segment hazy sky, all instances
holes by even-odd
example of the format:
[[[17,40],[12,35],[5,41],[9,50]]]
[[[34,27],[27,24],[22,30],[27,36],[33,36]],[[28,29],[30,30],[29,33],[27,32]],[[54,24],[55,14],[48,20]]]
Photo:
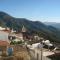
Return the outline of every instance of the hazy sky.
[[[2,11],[6,12],[12,16],[19,18],[25,18],[30,19],[34,21],[36,20],[45,22],[49,21],[47,22],[60,22],[60,0],[0,0],[0,11]]]

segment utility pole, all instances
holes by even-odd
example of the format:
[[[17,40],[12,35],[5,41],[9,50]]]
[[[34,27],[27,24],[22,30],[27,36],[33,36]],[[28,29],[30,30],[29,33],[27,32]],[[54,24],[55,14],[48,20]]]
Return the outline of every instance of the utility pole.
[[[41,47],[41,60],[42,60],[43,52]]]
[[[39,60],[39,54],[37,52],[37,60]]]
[[[41,60],[42,60],[43,54],[43,43],[41,41]]]

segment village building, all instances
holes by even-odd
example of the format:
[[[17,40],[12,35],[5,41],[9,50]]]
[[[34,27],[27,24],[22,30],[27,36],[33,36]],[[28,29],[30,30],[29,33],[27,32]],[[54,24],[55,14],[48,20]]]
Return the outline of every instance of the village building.
[[[24,41],[29,40],[33,37],[32,36],[27,30],[24,25],[23,26],[20,32],[18,33],[14,33],[12,30],[10,34],[9,32],[9,40],[19,39],[22,40],[26,40]]]
[[[1,27],[0,26],[0,31],[5,30],[5,28]]]
[[[1,55],[2,55],[6,54],[7,50],[7,48],[10,44],[10,42],[8,38],[9,33],[2,30],[0,30],[0,49]]]
[[[27,28],[23,25],[21,29],[20,28],[21,31],[17,33],[15,33],[13,29],[10,31],[12,32],[10,32],[8,37],[10,41],[14,40],[17,39],[15,40],[26,41],[30,41],[31,43],[31,41],[35,42],[39,42],[41,39],[42,38],[37,35],[26,29]]]
[[[40,40],[40,37],[37,35],[35,35],[34,38],[34,40]]]
[[[0,40],[7,41],[9,41],[8,38],[9,33],[4,31],[0,31]]]
[[[10,44],[8,41],[4,41],[0,40],[0,55],[6,56],[7,54],[7,49]]]

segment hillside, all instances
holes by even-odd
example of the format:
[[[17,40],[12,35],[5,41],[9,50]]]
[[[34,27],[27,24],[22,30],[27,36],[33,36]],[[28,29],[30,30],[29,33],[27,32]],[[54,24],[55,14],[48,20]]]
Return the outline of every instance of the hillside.
[[[60,31],[54,27],[50,26],[48,26],[44,24],[43,23],[38,21],[34,21],[34,22],[24,18],[16,18],[11,16],[4,12],[0,12],[0,26],[6,27],[10,27],[12,29],[13,28],[15,30],[20,31],[23,25],[27,28],[27,30],[33,33],[37,33],[38,34],[46,39],[48,39],[52,41],[60,42]]]

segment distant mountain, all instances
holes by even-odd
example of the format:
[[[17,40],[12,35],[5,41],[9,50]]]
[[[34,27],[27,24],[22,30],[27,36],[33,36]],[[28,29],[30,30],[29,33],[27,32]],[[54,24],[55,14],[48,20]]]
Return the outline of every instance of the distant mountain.
[[[48,40],[53,41],[60,42],[60,30],[54,27],[50,26],[48,26],[42,23],[43,22],[35,21],[31,21],[27,19],[23,18],[17,18],[13,17],[8,14],[4,12],[0,12],[0,26],[6,27],[10,27],[12,29],[13,27],[14,30],[21,31],[22,26],[24,25],[27,29],[29,32],[33,33],[37,34],[35,33],[40,34],[38,35],[45,38],[46,39],[50,39]]]
[[[50,25],[59,29],[60,29],[60,23],[52,22],[43,22],[45,23],[43,24]]]

